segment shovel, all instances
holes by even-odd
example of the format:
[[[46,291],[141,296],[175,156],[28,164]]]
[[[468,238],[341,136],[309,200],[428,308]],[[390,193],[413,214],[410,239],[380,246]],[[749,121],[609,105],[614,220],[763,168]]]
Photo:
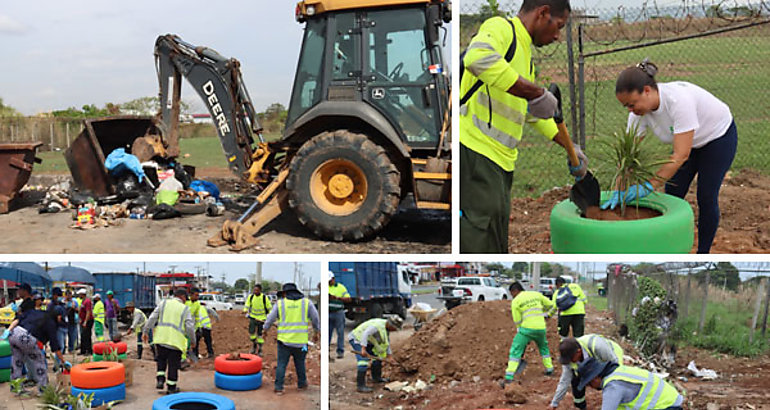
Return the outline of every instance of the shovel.
[[[575,182],[570,192],[570,200],[577,205],[583,215],[586,215],[590,209],[591,213],[598,212],[600,201],[600,187],[598,182],[591,172],[587,171],[585,176],[580,180]],[[558,102],[556,111],[553,117],[557,125],[559,134],[563,134],[567,140],[571,140],[565,124],[563,115],[560,90],[557,84],[551,83],[548,90],[555,96]],[[580,161],[572,144],[567,144],[566,148],[570,163],[573,167],[579,165]]]

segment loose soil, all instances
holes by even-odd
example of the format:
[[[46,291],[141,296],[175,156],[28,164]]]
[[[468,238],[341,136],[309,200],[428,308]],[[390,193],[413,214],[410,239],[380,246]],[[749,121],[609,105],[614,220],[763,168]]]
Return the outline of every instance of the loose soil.
[[[721,214],[720,225],[711,249],[711,253],[770,253],[770,177],[751,170],[744,170],[737,174],[728,173],[721,189],[719,198]],[[551,253],[549,220],[552,208],[559,202],[569,197],[569,186],[553,188],[537,198],[513,198],[512,203],[509,230],[509,253]],[[698,210],[696,197],[697,181],[694,181],[685,199],[691,204],[695,217],[695,241],[692,252],[697,251],[697,226]]]
[[[653,209],[642,207],[637,207],[627,207],[625,210],[625,215],[622,214],[620,208],[603,210],[597,207],[589,207],[586,211],[585,217],[591,219],[607,221],[627,221],[645,219],[657,217],[662,215],[662,213]]]
[[[67,175],[33,174],[26,191],[22,193],[20,200],[13,202],[11,213],[0,216],[0,228],[5,234],[0,237],[0,250],[4,253],[230,253],[228,247],[211,248],[206,245],[207,239],[217,233],[226,219],[237,219],[251,202],[247,197],[241,202],[241,208],[229,210],[223,216],[211,217],[201,214],[165,220],[151,220],[117,219],[115,225],[84,230],[69,228],[73,223],[73,209],[51,214],[39,214],[36,204],[41,200],[47,187],[71,178]],[[402,208],[376,237],[367,241],[348,243],[321,240],[299,223],[295,215],[289,210],[266,226],[257,237],[258,245],[243,253],[338,253],[342,254],[361,253],[451,253],[451,223],[447,213]],[[196,175],[217,184],[223,194],[236,198],[248,194],[248,186],[234,177],[226,177],[226,172],[203,169]],[[35,186],[39,191],[28,189]]]
[[[390,334],[394,355],[410,372],[386,366],[386,374],[393,380],[414,382],[418,379],[429,382],[433,374],[435,379],[425,391],[410,394],[385,391],[379,384],[372,394],[355,393],[355,362],[351,355],[330,364],[330,401],[332,410],[390,409],[400,405],[405,409],[470,409],[493,408],[540,409],[549,405],[561,373],[558,363],[558,337],[554,318],[547,322],[549,347],[556,369],[554,376],[546,377],[537,349],[531,342],[524,355],[529,365],[513,385],[501,388],[498,382],[503,378],[510,344],[514,334],[509,302],[494,301],[460,306],[437,318],[417,332],[408,329]],[[688,409],[694,409],[770,409],[770,357],[738,358],[690,348],[680,350],[670,379],[679,390],[686,393]],[[639,357],[631,344],[618,336],[610,314],[587,305],[586,332],[606,335],[613,338],[623,347],[626,357],[636,361]],[[689,360],[695,360],[698,366],[716,370],[720,377],[713,381],[698,380],[684,370]],[[601,393],[589,388],[586,395],[589,408],[599,408],[601,401]],[[558,407],[564,409],[574,408],[570,391]]]

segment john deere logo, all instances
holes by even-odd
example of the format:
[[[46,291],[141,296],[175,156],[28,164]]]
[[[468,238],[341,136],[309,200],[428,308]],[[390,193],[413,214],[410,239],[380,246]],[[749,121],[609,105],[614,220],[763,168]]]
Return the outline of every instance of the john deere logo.
[[[385,96],[385,90],[382,88],[373,88],[372,91],[372,98],[375,99],[379,100],[384,98]]]

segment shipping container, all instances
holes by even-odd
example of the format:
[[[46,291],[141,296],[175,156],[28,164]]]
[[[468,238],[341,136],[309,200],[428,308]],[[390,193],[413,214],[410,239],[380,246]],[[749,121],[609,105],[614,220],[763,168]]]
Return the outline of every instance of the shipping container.
[[[399,268],[398,262],[329,262],[329,269],[334,273],[336,281],[345,286],[353,299],[350,303],[346,303],[346,315],[348,319],[361,322],[371,318],[379,318],[386,314],[396,314],[406,319],[406,309],[411,306],[411,285],[407,272]]]

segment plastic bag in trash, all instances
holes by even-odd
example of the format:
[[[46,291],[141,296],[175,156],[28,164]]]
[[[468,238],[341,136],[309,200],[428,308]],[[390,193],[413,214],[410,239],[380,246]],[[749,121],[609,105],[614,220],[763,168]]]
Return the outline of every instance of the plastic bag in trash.
[[[151,215],[154,220],[168,219],[177,217],[181,217],[182,214],[171,206],[167,204],[160,204],[151,207],[146,210],[146,214]]]
[[[208,181],[202,180],[194,180],[190,185],[190,189],[191,189],[197,192],[201,192],[204,191],[209,193],[213,198],[219,199],[220,192],[217,186],[213,183]]]
[[[172,191],[182,191],[184,188],[181,182],[179,182],[176,178],[172,176],[165,179],[160,185],[156,191],[165,191],[163,190]]]
[[[156,195],[156,204],[166,204],[172,206],[177,203],[180,194],[176,191],[168,190],[160,190]]]
[[[190,185],[192,181],[192,177],[187,172],[184,168],[184,166],[177,162],[174,166],[174,176],[183,186],[185,190],[190,188]]]
[[[124,148],[119,148],[112,151],[105,160],[105,166],[112,176],[118,176],[129,171],[136,175],[140,183],[144,180],[145,174],[141,165],[137,157],[131,154],[126,153]]]

